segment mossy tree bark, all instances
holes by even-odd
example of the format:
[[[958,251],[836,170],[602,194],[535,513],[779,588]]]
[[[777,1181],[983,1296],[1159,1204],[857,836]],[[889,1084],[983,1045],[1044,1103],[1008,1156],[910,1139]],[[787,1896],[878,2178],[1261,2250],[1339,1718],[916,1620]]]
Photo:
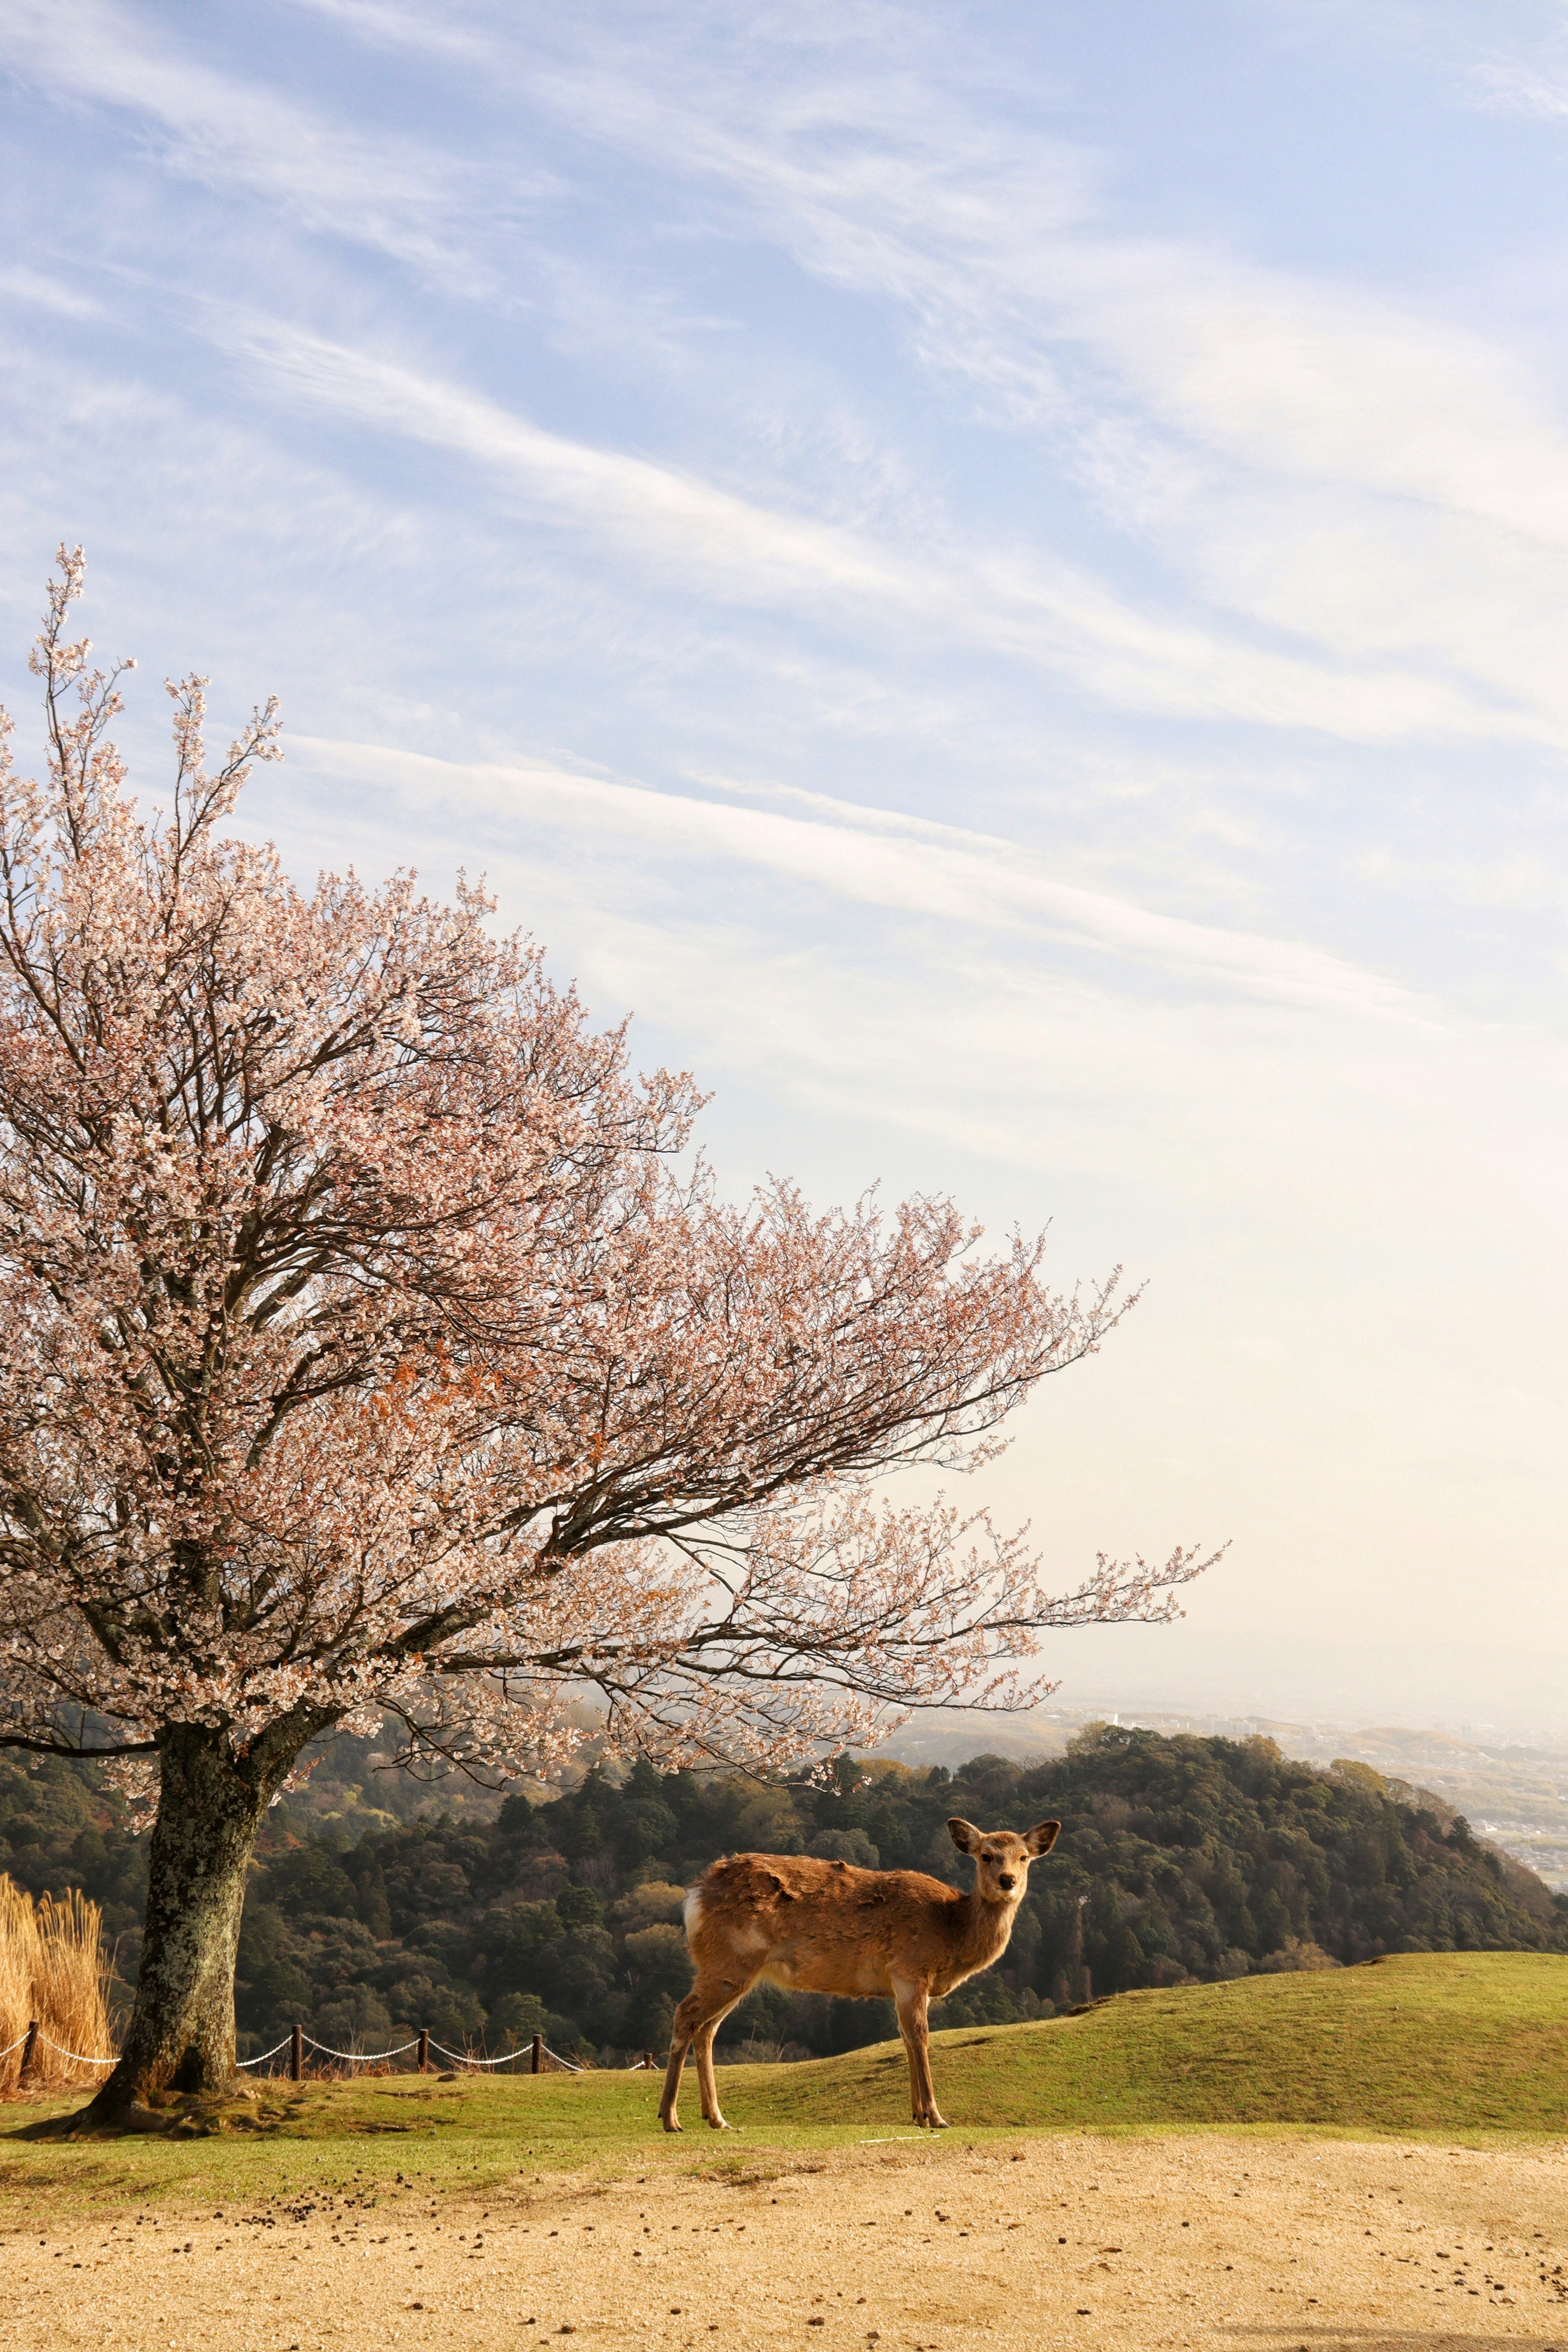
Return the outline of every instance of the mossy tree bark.
[[[170,1725],[158,1734],[161,1776],[158,1812],[152,1837],[143,1947],[133,2010],[120,2060],[87,2112],[96,2121],[118,2121],[163,2093],[223,2093],[236,2079],[235,1970],[248,1865],[259,1821],[303,1745],[326,1724],[321,1718],[297,1719],[273,1727],[247,1754],[237,1755],[224,1732],[193,1725]]]

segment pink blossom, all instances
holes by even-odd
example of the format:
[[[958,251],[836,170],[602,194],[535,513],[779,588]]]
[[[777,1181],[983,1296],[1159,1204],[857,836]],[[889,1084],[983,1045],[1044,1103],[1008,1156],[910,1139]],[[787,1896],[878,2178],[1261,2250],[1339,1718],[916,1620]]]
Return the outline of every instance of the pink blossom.
[[[1036,1381],[1092,1351],[1131,1303],[1116,1278],[1086,1295],[1053,1296],[1041,1280],[1041,1244],[1016,1237],[996,1255],[943,1200],[816,1214],[783,1181],[734,1206],[688,1151],[700,1097],[685,1073],[631,1074],[624,1030],[595,1031],[526,938],[497,938],[482,888],[437,905],[403,875],[372,891],[351,874],[298,890],[275,856],[222,833],[252,764],[279,756],[279,716],[268,703],[208,772],[202,679],[171,684],[177,778],[167,821],[139,816],[110,735],[121,674],[88,671],[89,645],[63,637],[83,563],[65,551],[32,666],[45,684],[48,782],[19,781],[0,730],[0,1743],[149,1761],[163,1726],[197,1724],[289,1760],[323,1729],[401,1725],[406,1750],[500,1773],[558,1760],[575,1736],[565,1700],[598,1693],[613,1742],[678,1759],[726,1756],[777,1764],[877,1732],[910,1706],[1016,1704],[1045,1628],[1173,1611],[1172,1591],[1205,1564],[1182,1549],[1162,1567],[1101,1561],[1079,1591],[1053,1599],[1026,1543],[947,1505],[898,1511],[879,1486],[902,1463],[973,1468]]]

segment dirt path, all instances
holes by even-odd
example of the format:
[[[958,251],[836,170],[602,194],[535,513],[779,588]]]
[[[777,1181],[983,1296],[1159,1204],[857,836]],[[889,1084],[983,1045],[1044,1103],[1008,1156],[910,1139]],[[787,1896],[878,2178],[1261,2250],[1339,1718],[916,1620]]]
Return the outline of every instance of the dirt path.
[[[8,2213],[0,2247],[0,2352],[349,2351],[395,2345],[404,2352],[467,2352],[578,2336],[587,2347],[832,2347],[837,2352],[1012,2352],[1012,2347],[1237,2347],[1239,2352],[1386,2352],[1516,2345],[1568,2352],[1568,2151],[1480,2151],[1301,2140],[1067,2137],[973,2148],[909,2137],[803,2160],[755,2153],[751,2179],[521,2182],[466,2211],[384,2189],[374,2211],[344,2202],[183,2216],[132,2210],[63,2229]]]

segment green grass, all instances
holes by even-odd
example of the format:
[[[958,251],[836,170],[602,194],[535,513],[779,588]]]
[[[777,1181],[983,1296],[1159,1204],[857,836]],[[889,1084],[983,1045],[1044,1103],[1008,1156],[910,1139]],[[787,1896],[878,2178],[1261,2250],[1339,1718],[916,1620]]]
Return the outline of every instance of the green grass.
[[[1568,2134],[1568,1958],[1531,1953],[1398,1957],[1356,1969],[1258,1977],[1224,1984],[1124,1995],[1079,2016],[1034,2025],[933,2035],[938,2097],[951,2121],[1023,2128],[1313,2124],[1356,2131]],[[881,2047],[792,2073],[793,2084],[765,2074],[745,2112],[835,2125],[902,2111],[903,2053]]]
[[[932,2036],[938,2095],[962,2142],[987,2134],[1070,2129],[1300,2128],[1409,2136],[1568,2135],[1568,1957],[1495,1954],[1399,1957],[1368,1968],[1125,1995],[1077,2018]],[[910,2137],[902,2047],[894,2043],[792,2067],[721,2069],[721,2095],[737,2137],[719,2139],[701,2126],[690,2069],[683,2091],[684,2136],[670,2139],[657,2128],[658,2076],[644,2073],[441,2082],[408,2076],[341,2085],[269,2086],[250,2122],[204,2136],[74,2143],[17,2139],[15,2129],[68,2104],[11,2108],[12,2137],[0,2136],[0,2193],[74,2202],[223,2201],[470,2193],[562,2171],[706,2169],[735,2174],[801,2160],[806,2151],[877,2138]]]

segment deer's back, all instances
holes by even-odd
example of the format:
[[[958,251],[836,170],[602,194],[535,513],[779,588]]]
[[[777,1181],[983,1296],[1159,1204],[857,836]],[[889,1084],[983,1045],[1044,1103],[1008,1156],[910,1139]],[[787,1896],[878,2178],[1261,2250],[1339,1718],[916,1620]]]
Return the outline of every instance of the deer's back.
[[[745,1853],[725,1856],[711,1865],[687,1900],[688,1940],[700,1970],[738,1967],[789,1989],[853,1995],[887,1994],[894,1975],[918,1974],[937,1983],[962,1968],[970,1907],[965,1899],[934,1878],[910,1871],[880,1872],[814,1857]]]

